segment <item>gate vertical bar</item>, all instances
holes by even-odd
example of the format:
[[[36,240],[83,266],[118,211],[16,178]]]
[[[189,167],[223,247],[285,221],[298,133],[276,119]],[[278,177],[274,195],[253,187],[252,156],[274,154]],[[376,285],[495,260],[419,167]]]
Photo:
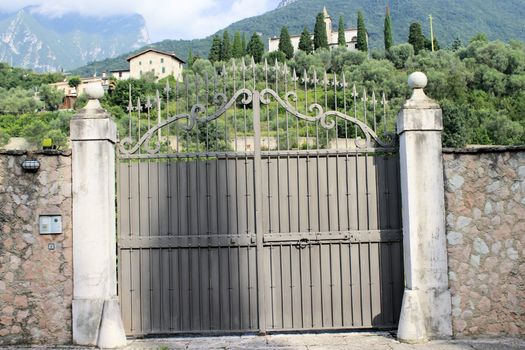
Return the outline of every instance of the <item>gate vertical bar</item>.
[[[254,89],[253,94],[253,117],[254,139],[254,183],[255,205],[255,221],[257,260],[257,278],[258,300],[258,309],[259,333],[262,335],[266,334],[266,286],[264,273],[265,269],[265,265],[263,240],[264,232],[262,222],[262,176],[261,141],[260,118],[260,93]]]

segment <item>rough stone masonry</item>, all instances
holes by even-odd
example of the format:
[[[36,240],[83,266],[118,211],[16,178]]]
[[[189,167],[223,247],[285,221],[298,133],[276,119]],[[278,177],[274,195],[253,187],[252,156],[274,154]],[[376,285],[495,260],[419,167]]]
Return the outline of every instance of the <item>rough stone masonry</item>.
[[[525,149],[479,149],[477,150],[450,150],[444,156],[444,167],[445,171],[449,280],[452,297],[453,331],[456,337],[477,336],[525,335]]]
[[[21,162],[29,156],[25,152],[15,151],[0,151],[0,345],[19,344],[64,344],[71,343],[72,264],[71,199],[71,158],[69,154],[57,152],[32,154],[31,158],[37,159],[40,163],[40,170],[35,173],[24,172],[21,167]],[[63,226],[63,234],[50,236],[39,235],[38,221],[41,214],[62,214]],[[54,242],[54,250],[50,250],[47,245]]]

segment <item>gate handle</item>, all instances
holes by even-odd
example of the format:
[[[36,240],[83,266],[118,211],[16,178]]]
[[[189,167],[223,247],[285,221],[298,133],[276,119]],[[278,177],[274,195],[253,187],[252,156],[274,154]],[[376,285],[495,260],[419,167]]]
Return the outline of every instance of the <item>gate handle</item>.
[[[309,239],[307,238],[302,238],[297,242],[296,247],[298,249],[305,249],[309,244]]]

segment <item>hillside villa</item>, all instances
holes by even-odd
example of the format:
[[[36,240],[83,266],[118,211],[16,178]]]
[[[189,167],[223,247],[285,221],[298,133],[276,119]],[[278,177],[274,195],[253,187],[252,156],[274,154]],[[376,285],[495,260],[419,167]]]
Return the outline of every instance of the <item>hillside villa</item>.
[[[152,72],[157,78],[159,80],[171,75],[178,80],[182,80],[183,65],[185,62],[174,53],[162,51],[156,49],[150,48],[126,58],[129,63],[129,70],[116,70],[110,71],[110,75],[118,80],[125,80],[130,78],[134,79],[138,79],[147,72]]]
[[[333,25],[332,20],[327,11],[326,7],[323,8],[324,22],[325,22],[328,42],[330,49],[338,46],[338,31],[333,29]],[[345,30],[346,49],[350,50],[356,50],[357,36],[357,28],[349,28]],[[269,52],[278,51],[280,38],[278,37],[273,37],[269,39]],[[300,38],[300,35],[294,35],[290,36],[292,45],[294,47],[294,51],[298,50]],[[313,40],[313,34],[312,37]]]

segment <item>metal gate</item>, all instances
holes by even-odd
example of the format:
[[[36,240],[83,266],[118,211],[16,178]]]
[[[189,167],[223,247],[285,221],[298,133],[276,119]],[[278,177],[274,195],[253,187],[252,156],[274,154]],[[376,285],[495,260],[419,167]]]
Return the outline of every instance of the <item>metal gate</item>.
[[[145,96],[134,96],[130,86],[128,136],[120,140],[118,174],[118,240],[119,292],[125,329],[128,335],[183,333],[217,333],[366,328],[392,328],[397,326],[403,290],[402,239],[397,147],[387,132],[387,108],[385,96],[379,101],[374,93],[358,92],[355,85],[349,86],[344,77],[326,73],[319,80],[315,71],[309,76],[306,71],[299,76],[285,65],[245,65],[243,61],[240,67],[233,66],[185,77],[185,82],[169,82],[153,103]],[[377,135],[379,130],[391,141],[382,141]]]

